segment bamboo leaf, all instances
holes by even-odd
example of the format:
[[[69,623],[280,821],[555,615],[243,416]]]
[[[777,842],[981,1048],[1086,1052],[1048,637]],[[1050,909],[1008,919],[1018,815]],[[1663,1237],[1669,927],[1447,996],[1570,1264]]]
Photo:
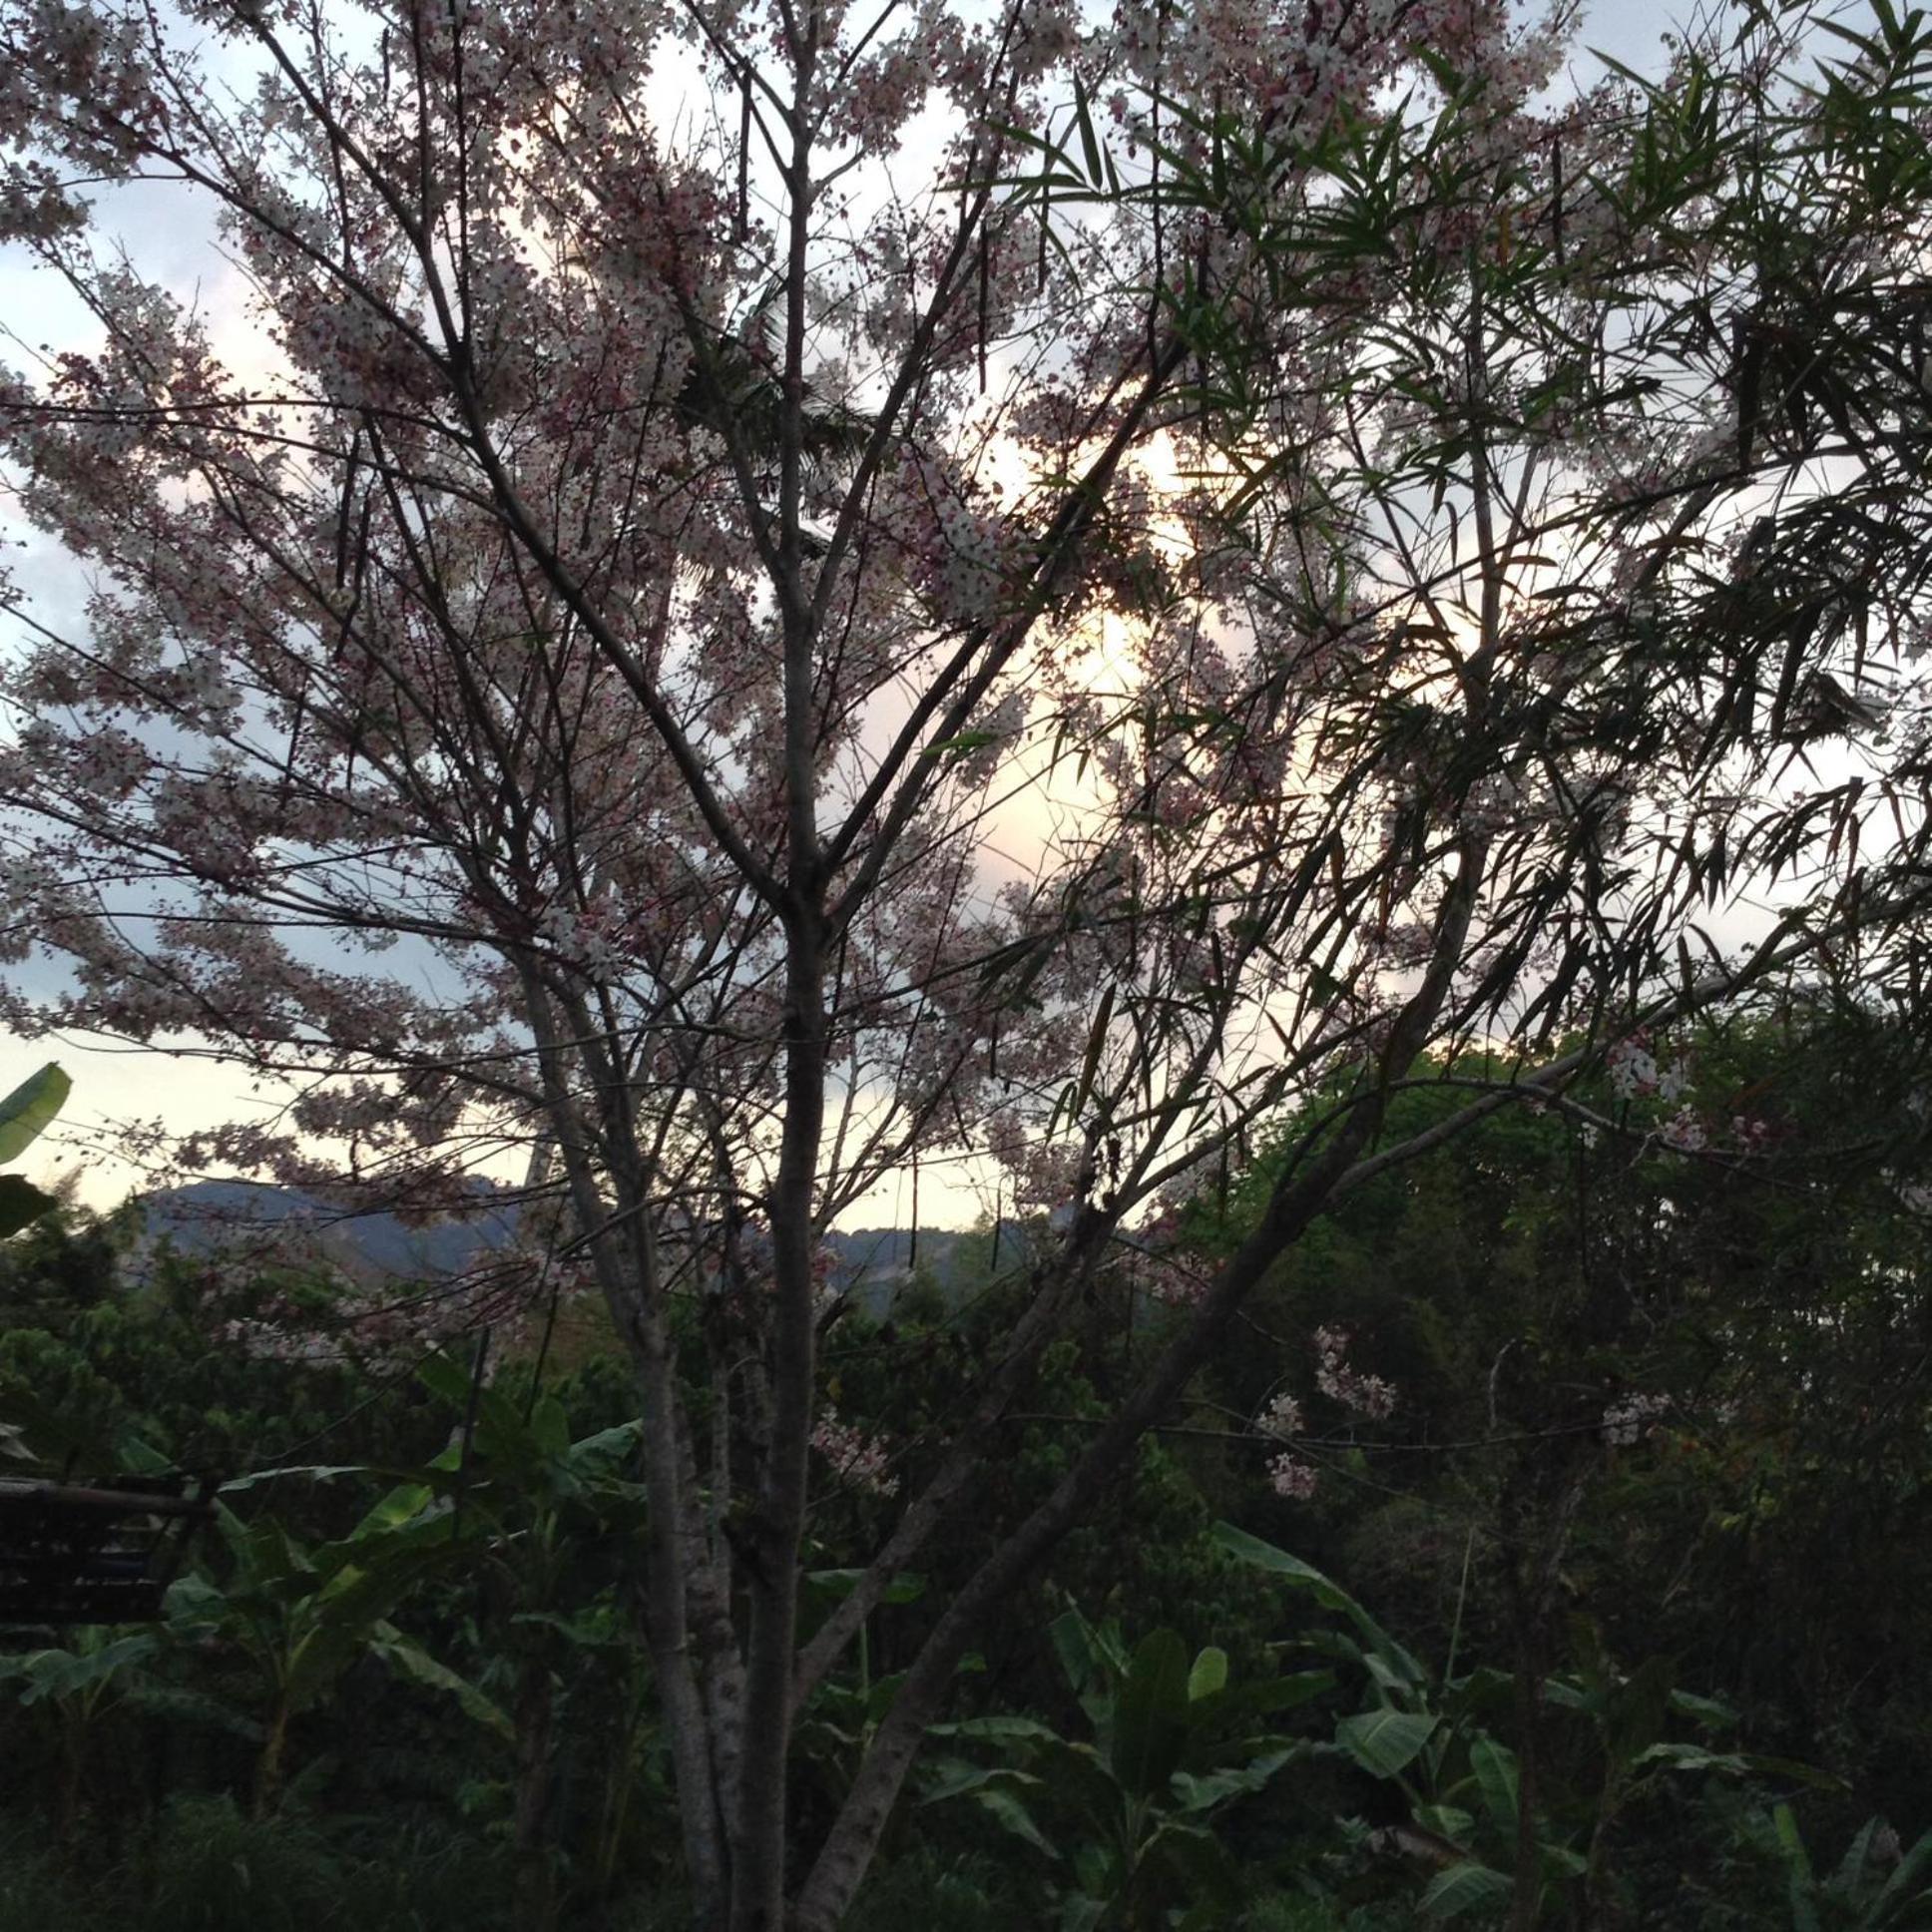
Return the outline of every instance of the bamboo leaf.
[[[1114,989],[1111,982],[1103,991],[1090,1034],[1080,1078],[1068,1115],[1069,1126],[1077,1124],[1091,1096],[1111,1020],[1114,1001]]]

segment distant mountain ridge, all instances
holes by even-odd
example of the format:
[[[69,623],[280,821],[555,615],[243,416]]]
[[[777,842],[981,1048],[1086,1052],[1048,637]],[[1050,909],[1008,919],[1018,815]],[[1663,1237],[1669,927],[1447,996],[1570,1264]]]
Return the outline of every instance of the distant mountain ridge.
[[[482,1195],[474,1217],[415,1226],[388,1212],[354,1212],[293,1189],[241,1181],[210,1180],[157,1192],[141,1199],[142,1232],[137,1246],[149,1252],[165,1241],[180,1255],[250,1254],[284,1263],[320,1260],[359,1280],[443,1278],[460,1273],[513,1240],[518,1210],[512,1203],[491,1208]]]
[[[514,1240],[518,1209],[513,1202],[491,1208],[482,1194],[476,1215],[422,1226],[409,1225],[390,1212],[351,1212],[297,1190],[243,1181],[207,1180],[149,1194],[137,1203],[142,1220],[136,1255],[144,1260],[165,1242],[182,1256],[252,1255],[281,1264],[324,1262],[356,1281],[439,1279],[461,1273]],[[943,1291],[955,1288],[966,1230],[888,1228],[832,1231],[825,1239],[838,1258],[831,1279],[842,1292],[859,1288],[864,1305],[878,1312],[914,1270],[930,1273]]]

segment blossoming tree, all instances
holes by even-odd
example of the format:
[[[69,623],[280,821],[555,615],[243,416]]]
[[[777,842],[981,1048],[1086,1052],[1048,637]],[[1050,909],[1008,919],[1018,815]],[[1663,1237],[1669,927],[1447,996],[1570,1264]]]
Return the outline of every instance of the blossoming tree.
[[[177,1154],[391,1207],[461,1212],[477,1166],[514,1159],[529,1208],[602,1293],[637,1369],[650,1514],[646,1624],[701,1923],[822,1932],[843,1915],[979,1619],[1082,1516],[1270,1264],[1342,1191],[1417,1149],[1381,1137],[1384,1101],[1424,1052],[1478,1036],[1522,1041],[1522,1071],[1425,1138],[1525,1095],[1549,1103],[1604,1044],[1799,962],[1910,974],[1925,830],[1914,654],[1921,636],[1925,47],[1916,17],[1865,31],[1754,6],[1676,54],[1664,82],[1559,80],[1573,24],[1483,0],[918,2],[191,0],[0,0],[0,231],[80,296],[93,327],[0,379],[0,441],[19,512],[93,568],[88,608],[71,622],[17,585],[1,777],[13,948],[66,962],[4,1005],[17,1032],[75,1027],[226,1056],[293,1089],[283,1122],[197,1136]],[[881,1180],[920,1160],[970,1162],[1038,1222],[1024,1312],[948,1438],[903,1459],[820,1401],[821,1230]],[[791,1719],[964,1501],[1043,1348],[1123,1262],[1185,1303],[1147,1376],[934,1624],[821,1843],[786,1831]],[[1161,1219],[1263,1112],[1336,1090],[1240,1250],[1203,1277],[1159,1254]],[[91,188],[170,183],[225,248],[234,298],[206,308],[144,274]],[[893,1492],[856,1587],[801,1643],[797,1588],[814,1481]],[[1775,913],[1711,939],[1693,920],[1776,879]]]

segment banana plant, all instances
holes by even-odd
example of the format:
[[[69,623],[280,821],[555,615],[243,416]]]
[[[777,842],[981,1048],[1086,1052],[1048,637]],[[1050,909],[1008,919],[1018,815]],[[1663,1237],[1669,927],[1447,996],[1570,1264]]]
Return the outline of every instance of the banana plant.
[[[646,1523],[645,1491],[631,1474],[641,1425],[634,1420],[573,1440],[565,1407],[552,1395],[533,1392],[527,1402],[480,1382],[472,1368],[440,1355],[421,1365],[420,1380],[465,1420],[461,1436],[423,1475],[439,1502],[464,1520],[484,1588],[480,1602],[496,1623],[494,1678],[510,1715],[514,1770],[511,1831],[531,1889],[526,1912],[538,1927],[549,1923],[555,1909],[544,1857],[558,1740],[569,1733],[570,1699],[594,1684],[611,1708],[625,1711],[612,1744],[605,1829],[593,1861],[597,1885],[606,1883],[630,1801],[640,1746],[649,1733],[631,1617],[616,1607],[616,1582],[591,1578],[586,1600],[585,1551],[635,1549]]]
[[[70,1077],[56,1064],[49,1062],[0,1101],[0,1162],[10,1163],[18,1159],[54,1119],[71,1091]],[[0,1174],[0,1239],[11,1235],[52,1210],[58,1205],[54,1198],[16,1174]]]
[[[167,1597],[168,1633],[179,1642],[230,1649],[244,1658],[257,1678],[264,1709],[254,1782],[254,1807],[261,1816],[273,1811],[281,1792],[287,1739],[293,1720],[328,1697],[348,1669],[364,1656],[374,1657],[401,1675],[453,1696],[469,1715],[507,1737],[509,1720],[482,1691],[437,1661],[387,1619],[415,1585],[448,1561],[456,1546],[453,1512],[429,1508],[433,1493],[426,1484],[405,1484],[382,1498],[344,1539],[307,1548],[268,1516],[245,1522],[225,1504],[217,1504],[216,1523],[230,1561],[225,1582],[200,1571],[176,1582]]]
[[[1932,1829],[1901,1853],[1896,1835],[1880,1817],[1868,1818],[1829,1877],[1818,1877],[1789,1804],[1775,1806],[1762,1833],[1785,1874],[1791,1932],[1913,1932],[1932,1926]]]
[[[69,1647],[37,1650],[0,1657],[0,1681],[23,1707],[40,1707],[51,1717],[59,1737],[60,1784],[57,1808],[64,1836],[76,1830],[85,1791],[90,1744],[106,1714],[122,1702],[160,1648],[160,1638],[153,1631],[130,1632],[86,1626],[75,1629]]]
[[[154,1628],[75,1626],[68,1631],[66,1646],[0,1655],[0,1688],[22,1707],[43,1714],[55,1729],[60,1767],[57,1811],[64,1834],[78,1829],[93,1758],[98,1756],[100,1735],[120,1709],[204,1723],[260,1743],[260,1727],[215,1698],[170,1681],[171,1648],[165,1632]]]
[[[1536,1923],[1552,1893],[1590,1901],[1603,1880],[1612,1825],[1629,1802],[1662,1779],[1682,1775],[1759,1776],[1828,1786],[1835,1781],[1802,1763],[1666,1736],[1675,1722],[1708,1733],[1735,1722],[1734,1712],[1675,1687],[1673,1660],[1655,1657],[1627,1674],[1616,1669],[1586,1619],[1572,1626],[1578,1668],[1541,1685],[1543,1706],[1585,1731],[1598,1775],[1588,1787],[1559,1792],[1538,1807],[1525,1833],[1517,1755],[1487,1722],[1511,1708],[1515,1680],[1485,1667],[1455,1678],[1440,1676],[1394,1639],[1342,1587],[1292,1555],[1224,1523],[1214,1533],[1223,1549],[1308,1595],[1351,1628],[1306,1632],[1296,1646],[1348,1663],[1364,1680],[1364,1707],[1336,1722],[1332,1744],[1369,1776],[1398,1787],[1408,1809],[1409,1825],[1384,1836],[1388,1846],[1435,1868],[1416,1905],[1421,1918],[1431,1923],[1508,1909],[1522,1884],[1533,1889]]]
[[[645,1491],[630,1474],[641,1424],[632,1421],[573,1440],[565,1407],[554,1396],[532,1392],[526,1401],[482,1381],[472,1365],[438,1354],[418,1366],[418,1379],[460,1421],[444,1451],[425,1465],[385,1472],[398,1486],[378,1509],[387,1575],[393,1546],[405,1588],[458,1554],[475,1586],[471,1603],[492,1634],[479,1648],[490,1660],[475,1685],[458,1678],[382,1626],[362,1648],[420,1682],[450,1690],[509,1744],[511,1829],[527,1889],[522,1908],[533,1927],[551,1924],[557,1909],[545,1856],[555,1760],[572,1731],[570,1699],[590,1684],[598,1687],[598,1727],[614,1733],[602,1822],[588,1870],[593,1890],[607,1889],[652,1731],[629,1612],[618,1609],[622,1577],[586,1580],[586,1553],[634,1550],[646,1521]],[[328,1480],[374,1472],[329,1467],[264,1471],[229,1488],[305,1476]]]
[[[994,1764],[961,1754],[939,1758],[930,1769],[924,1802],[971,1800],[1057,1868],[1059,1932],[1152,1932],[1152,1927],[1203,1928],[1227,1924],[1240,1899],[1237,1874],[1211,1827],[1219,1811],[1262,1788],[1309,1746],[1266,1729],[1266,1720],[1333,1688],[1334,1674],[1323,1670],[1238,1686],[1230,1683],[1225,1652],[1209,1647],[1192,1656],[1175,1631],[1157,1630],[1128,1652],[1117,1624],[1095,1625],[1071,1610],[1050,1628],[1057,1655],[1088,1725],[1086,1737],[1067,1737],[1033,1717],[993,1715],[934,1727],[934,1734],[957,1746],[989,1746],[1001,1754]]]

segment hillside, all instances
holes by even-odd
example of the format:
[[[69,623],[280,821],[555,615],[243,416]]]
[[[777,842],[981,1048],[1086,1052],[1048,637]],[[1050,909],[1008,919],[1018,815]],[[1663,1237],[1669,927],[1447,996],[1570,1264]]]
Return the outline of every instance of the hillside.
[[[240,1181],[208,1180],[151,1194],[140,1203],[143,1222],[137,1249],[137,1266],[165,1241],[179,1254],[248,1256],[281,1264],[320,1262],[357,1281],[436,1279],[461,1272],[514,1239],[517,1211],[513,1204],[483,1208],[472,1218],[412,1226],[389,1212],[350,1212],[296,1190]],[[868,1310],[880,1312],[915,1261],[913,1229],[834,1230],[825,1238],[838,1257],[831,1279],[841,1291],[860,1290]],[[916,1263],[946,1292],[955,1289],[964,1232],[925,1228],[916,1233]]]

